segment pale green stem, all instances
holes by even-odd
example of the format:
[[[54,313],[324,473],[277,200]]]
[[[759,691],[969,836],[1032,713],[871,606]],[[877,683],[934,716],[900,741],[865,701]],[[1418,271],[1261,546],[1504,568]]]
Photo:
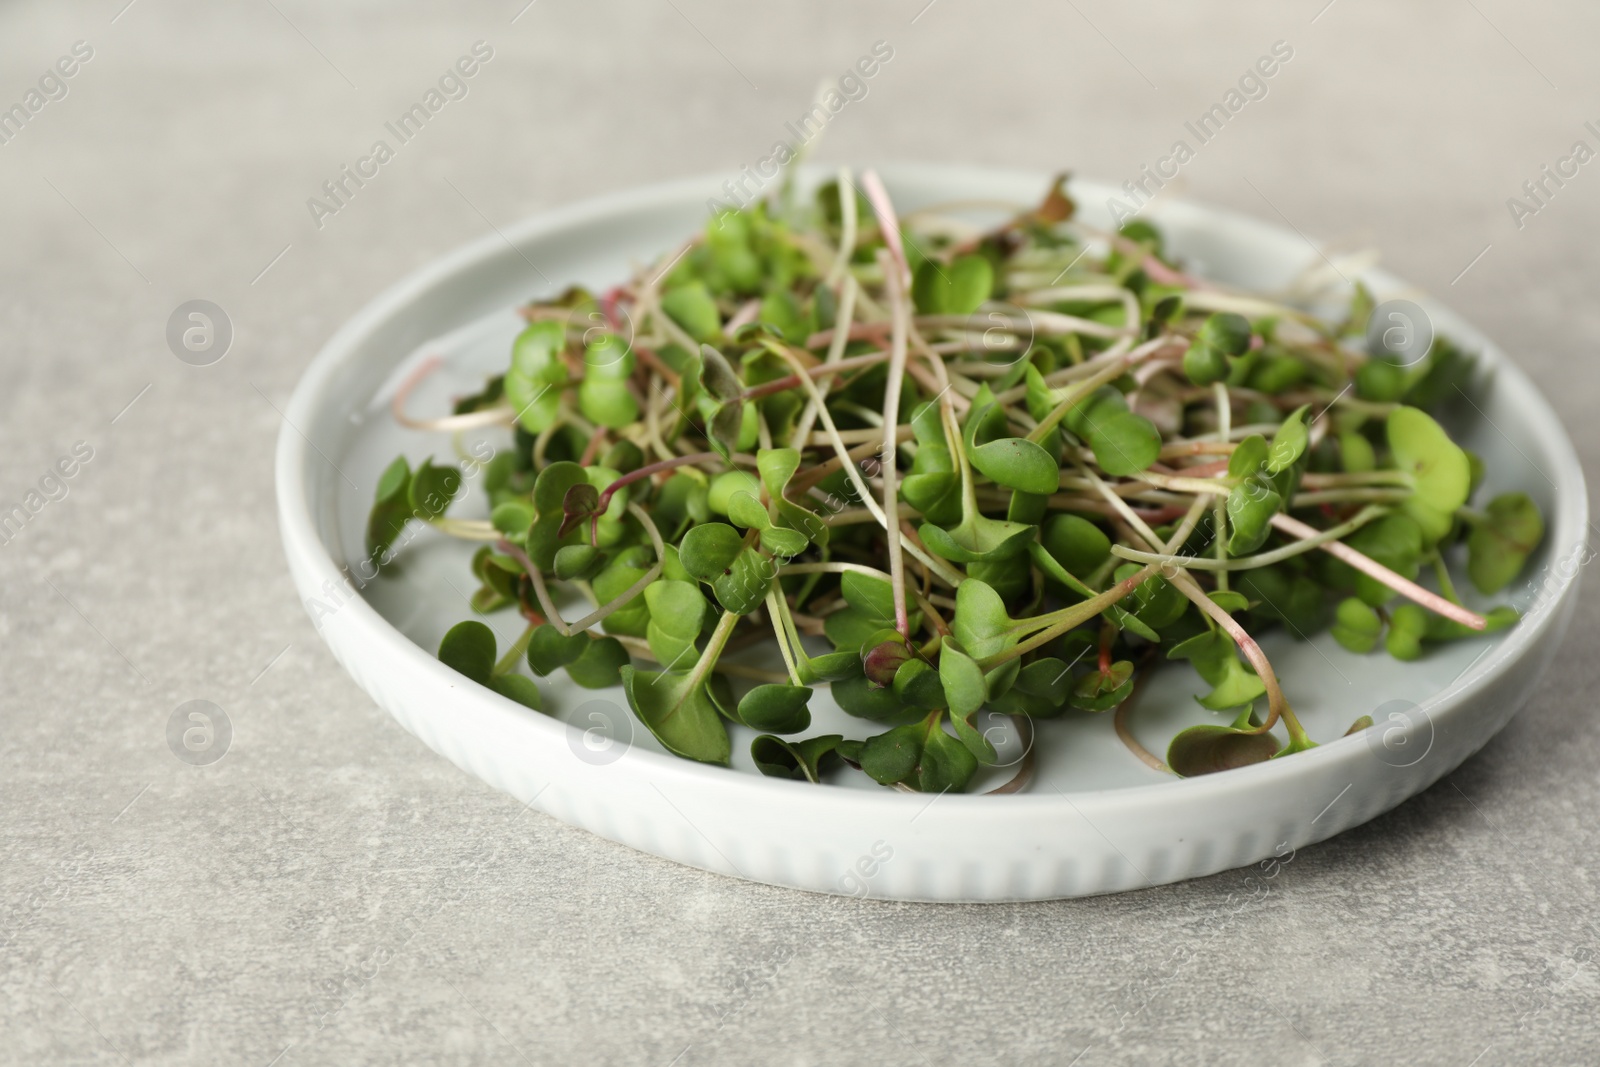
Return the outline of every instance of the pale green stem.
[[[888,581],[890,576],[881,570],[866,565],[834,561],[784,565],[778,571],[778,576],[801,575],[819,573],[841,573],[852,572],[865,574]]]
[[[491,542],[499,540],[503,536],[489,521],[439,517],[427,520],[431,525],[450,536],[466,540]]]
[[[980,666],[986,671],[1039,647],[1100,614],[1126,596],[1156,572],[1155,565],[1150,565],[1116,584],[1098,596],[1049,614],[1024,621],[1027,625],[1046,619],[1056,619],[1054,623],[1032,637],[981,661]]]
[[[849,167],[840,167],[837,176],[838,196],[841,214],[841,234],[838,255],[826,278],[826,284],[837,287],[843,277],[847,285],[855,280],[847,273],[855,248],[858,222],[855,188]]]
[[[784,612],[774,601],[784,599],[776,582],[769,586],[766,598],[769,618],[774,630],[777,643],[791,681],[794,686],[804,685],[789,647],[789,636],[786,632]]]
[[[889,537],[897,539],[904,548],[953,588],[965,579],[955,572],[944,562],[920,550],[908,541],[898,528],[891,530],[886,516],[868,487],[842,439],[821,395],[807,370],[787,348],[781,345],[769,344],[768,349],[786,361],[796,373],[803,387],[809,391],[824,425],[825,432],[863,505],[868,508]]]
[[[1382,485],[1414,487],[1415,481],[1414,476],[1408,472],[1396,470],[1375,470],[1363,472],[1326,473],[1308,473],[1302,479],[1302,484],[1314,489],[1359,486],[1377,486]]]
[[[1136,562],[1163,564],[1195,570],[1218,572],[1219,579],[1231,571],[1243,571],[1271,565],[1307,552],[1327,541],[1340,539],[1390,511],[1382,506],[1369,506],[1346,522],[1318,533],[1315,537],[1303,539],[1267,552],[1234,558],[1210,559],[1199,557],[1146,552],[1128,548],[1122,545],[1113,545],[1111,551],[1116,557]]]
[[[1442,555],[1436,548],[1431,560],[1436,578],[1444,595],[1453,602],[1460,603],[1460,598],[1456,590],[1454,582],[1449,573]]]
[[[907,338],[909,313],[903,268],[887,261],[887,253],[882,253],[886,265],[899,268],[887,273],[889,294],[893,319],[890,356],[883,406],[884,443],[880,463],[883,487],[883,509],[888,533],[890,573],[896,628],[905,639],[910,637],[906,598],[904,561],[901,547],[897,471],[898,416],[907,356]]]
[[[506,653],[492,668],[492,675],[497,676],[504,674],[513,668],[526,652],[530,639],[536,627],[530,623],[508,649]]]
[[[549,622],[553,625],[562,636],[571,636],[572,630],[561,617],[549,593],[541,571],[530,564],[526,569],[537,598]]]
[[[741,616],[731,611],[725,611],[718,623],[689,678],[687,690],[691,692],[703,681],[713,668]]]
[[[1291,503],[1293,509],[1327,503],[1343,503],[1364,501],[1401,503],[1413,497],[1413,492],[1408,489],[1334,489],[1296,494]]]
[[[1232,405],[1225,383],[1218,381],[1213,385],[1216,404],[1218,423],[1218,441],[1225,442],[1229,441],[1232,431]],[[1225,498],[1218,496],[1215,501],[1213,512],[1214,538],[1214,556],[1220,562],[1226,562],[1228,557],[1227,542],[1227,526]],[[1217,575],[1217,586],[1220,591],[1227,591],[1229,587],[1229,577],[1225,568]]]
[[[605,604],[598,606],[596,610],[569,625],[571,632],[584,631],[626,605],[660,576],[664,565],[664,545],[659,533],[652,520],[638,505],[630,503],[628,509],[645,529],[657,555],[657,561],[645,574],[622,593]]]
[[[1056,407],[1029,432],[1027,440],[1037,443],[1043,440],[1049,433],[1071,410],[1078,402],[1100,387],[1118,378],[1141,358],[1157,350],[1147,345],[1133,351],[1121,359],[1114,361],[1094,375],[1072,384],[1064,389]]]

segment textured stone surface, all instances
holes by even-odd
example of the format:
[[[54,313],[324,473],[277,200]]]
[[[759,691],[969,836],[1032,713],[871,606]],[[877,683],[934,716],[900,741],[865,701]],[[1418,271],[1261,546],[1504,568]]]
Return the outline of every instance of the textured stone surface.
[[[0,1061],[19,1063],[776,1063],[1580,1064],[1600,1061],[1595,915],[1598,584],[1589,581],[1564,655],[1519,719],[1467,766],[1391,815],[1292,857],[1249,910],[1233,913],[1248,871],[1111,898],[1013,906],[920,906],[826,899],[731,881],[637,854],[533,814],[437,759],[372,705],[322,649],[285,576],[275,530],[270,461],[282,404],[313,352],[350,313],[400,274],[499,224],[598,191],[756,162],[800,113],[819,78],[838,74],[882,38],[895,56],[833,123],[816,156],[824,161],[948,160],[1056,167],[1120,181],[1155,159],[1277,39],[1295,56],[1184,172],[1188,194],[1350,244],[1378,243],[1393,269],[1451,300],[1504,342],[1547,392],[1597,469],[1600,163],[1587,166],[1519,231],[1504,202],[1599,120],[1594,5],[1297,0],[1148,6],[903,0],[882,4],[591,3],[523,1],[204,4],[194,0],[0,7],[0,105],[10,106],[78,39],[95,55],[0,153],[0,504],[14,504],[79,440],[94,457],[0,554]],[[495,55],[456,100],[319,231],[304,202],[481,38]],[[222,304],[238,330],[231,353],[208,369],[180,364],[162,338],[172,308],[197,296]],[[168,716],[191,698],[224,707],[235,731],[227,756],[209,768],[180,764],[166,746]]]

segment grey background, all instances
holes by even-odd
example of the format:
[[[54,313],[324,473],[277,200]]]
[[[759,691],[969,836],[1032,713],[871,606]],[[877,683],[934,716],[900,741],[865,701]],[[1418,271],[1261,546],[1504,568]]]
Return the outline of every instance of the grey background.
[[[1560,410],[1594,471],[1600,162],[1591,164],[1519,231],[1504,201],[1600,121],[1593,4],[1358,0],[1177,4],[923,2],[784,4],[546,0],[471,3],[103,0],[0,7],[0,105],[9,106],[77,39],[95,56],[0,155],[0,503],[9,509],[79,440],[95,456],[0,554],[0,1013],[0,1061],[20,1063],[881,1063],[1577,1064],[1600,1061],[1597,1026],[1595,630],[1600,587],[1589,581],[1564,655],[1521,715],[1483,754],[1398,811],[1255,876],[1266,897],[1235,914],[1248,871],[1110,898],[1012,906],[924,906],[828,899],[733,881],[636,854],[527,811],[434,756],[367,700],[321,646],[286,578],[275,528],[270,460],[283,404],[309,358],[345,318],[396,277],[484,231],[591,193],[755,162],[814,92],[882,38],[895,57],[832,125],[816,156],[825,161],[949,160],[1060,168],[1119,182],[1158,156],[1277,39],[1296,57],[1185,171],[1188,195],[1386,254],[1387,265],[1466,311],[1514,353]],[[317,230],[304,203],[479,38],[496,50],[481,74],[339,214]],[[225,307],[237,333],[227,358],[203,369],[176,360],[163,341],[171,309],[198,297]],[[192,767],[167,749],[168,716],[194,698],[225,708],[234,739],[219,763]]]

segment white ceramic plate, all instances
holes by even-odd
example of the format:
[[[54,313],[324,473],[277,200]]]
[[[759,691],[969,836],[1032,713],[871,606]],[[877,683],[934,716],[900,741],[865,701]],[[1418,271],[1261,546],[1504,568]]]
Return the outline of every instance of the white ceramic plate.
[[[1495,378],[1476,415],[1453,428],[1487,462],[1489,494],[1520,488],[1534,497],[1548,519],[1547,540],[1507,599],[1529,616],[1509,633],[1447,645],[1415,664],[1348,654],[1324,635],[1304,644],[1273,632],[1264,643],[1310,733],[1327,744],[1292,758],[1192,780],[1173,780],[1138,763],[1115,739],[1108,715],[1044,723],[1038,733],[1038,774],[1024,795],[923,797],[877,788],[855,773],[825,787],[761,777],[748,758],[749,731],[735,729],[732,771],[668,757],[628,712],[620,691],[582,691],[560,676],[541,682],[551,715],[529,711],[441,666],[433,653],[445,629],[468,616],[470,547],[424,530],[376,582],[360,583],[364,520],[380,470],[397,454],[451,456],[448,436],[403,431],[386,408],[398,375],[430,353],[447,362],[411,400],[412,411],[445,412],[447,397],[468,391],[506,364],[519,302],[578,281],[596,288],[614,283],[700,228],[721,180],[709,177],[609,196],[541,216],[472,244],[420,270],[373,301],[333,337],[307,370],[288,407],[276,460],[281,527],[292,576],[322,635],[360,686],[426,744],[470,773],[564,821],[651,853],[724,874],[817,891],[914,900],[1019,900],[1095,894],[1181,880],[1269,859],[1372,819],[1451,771],[1506,724],[1554,653],[1571,611],[1587,525],[1586,491],[1574,450],[1544,398],[1488,340],[1443,308],[1422,301],[1440,329],[1482,353]],[[1155,212],[1172,249],[1208,276],[1251,288],[1278,289],[1320,256],[1296,233],[1178,202]],[[938,202],[989,197],[1033,204],[1046,186],[1044,175],[967,168],[895,167],[882,172],[900,210]],[[1209,717],[1191,698],[1198,681],[1182,667],[1159,671],[1140,699],[1134,729],[1157,752],[1177,729]],[[815,728],[864,737],[880,728],[845,715],[818,692]],[[1072,188],[1087,218],[1104,224],[1106,188],[1078,182]],[[521,625],[505,613],[492,618],[504,647]],[[1366,279],[1381,295],[1401,290],[1393,278],[1370,272]],[[1340,737],[1364,713],[1381,721],[1361,736]]]

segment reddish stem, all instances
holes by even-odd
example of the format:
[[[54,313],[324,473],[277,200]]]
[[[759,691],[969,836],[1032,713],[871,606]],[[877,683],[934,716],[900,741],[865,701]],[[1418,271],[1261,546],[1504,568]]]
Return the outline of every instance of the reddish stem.
[[[1482,631],[1488,625],[1485,618],[1409,580],[1355,549],[1336,540],[1322,542],[1318,547],[1425,608],[1475,630]],[[1307,524],[1282,513],[1277,513],[1271,523],[1282,531],[1300,539],[1312,538],[1322,532]]]
[[[862,176],[861,187],[874,210],[883,238],[903,277],[909,281],[908,261],[903,248],[898,220],[888,193],[876,171],[868,170]]]
[[[888,359],[888,353],[868,353],[863,355],[841,360],[835,363],[822,363],[808,369],[807,375],[813,378],[844,371],[875,365]],[[741,393],[739,399],[745,401],[756,399],[799,386],[801,382],[800,374],[791,374],[780,378],[748,388]]]
[[[524,567],[527,573],[532,574],[536,569],[527,555],[522,549],[508,540],[502,538],[496,545],[497,549],[516,560]]]
[[[701,452],[660,461],[640,467],[619,477],[611,483],[600,493],[595,510],[596,514],[603,513],[615,492],[627,485],[664,471],[687,465],[720,460],[721,456],[714,452]]]
[[[587,467],[593,462],[595,456],[606,440],[608,434],[603,430],[599,430],[590,439],[579,460],[579,465]]]
[[[892,327],[890,322],[853,323],[847,335],[849,340],[882,340],[890,331]],[[830,344],[836,331],[832,328],[814,334],[807,338],[804,347],[810,349]]]
[[[622,295],[622,286],[615,286],[603,294],[601,301],[602,312],[612,332],[619,335],[623,334],[620,321],[617,315],[617,307]]]

